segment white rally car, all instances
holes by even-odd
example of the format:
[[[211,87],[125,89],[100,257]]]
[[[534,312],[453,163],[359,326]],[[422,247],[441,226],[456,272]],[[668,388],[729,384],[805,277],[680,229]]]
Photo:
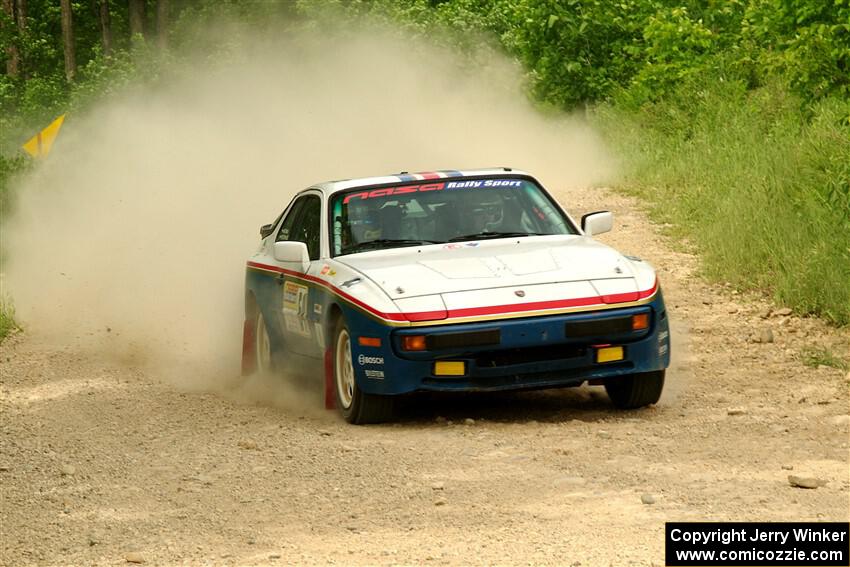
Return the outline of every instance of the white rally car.
[[[531,175],[508,168],[395,175],[321,183],[299,192],[276,221],[261,228],[262,241],[247,263],[242,372],[267,372],[311,365],[324,377],[326,406],[337,408],[350,423],[388,420],[397,396],[418,391],[486,391],[577,386],[587,381],[604,385],[615,406],[634,409],[658,401],[670,357],[668,319],[655,270],[638,258],[624,256],[591,237],[612,228],[612,214],[606,211],[583,216],[580,228]]]

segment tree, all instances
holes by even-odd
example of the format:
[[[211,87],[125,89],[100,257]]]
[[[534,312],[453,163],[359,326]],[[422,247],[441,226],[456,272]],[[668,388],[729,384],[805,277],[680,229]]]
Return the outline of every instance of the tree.
[[[76,70],[75,55],[75,47],[73,31],[73,20],[70,0],[60,0],[61,12],[61,24],[64,53],[65,73],[67,81],[72,82],[74,78]]]
[[[26,31],[27,7],[27,0],[16,0],[16,17],[17,29],[19,41],[23,42],[25,37]],[[19,51],[18,55],[19,59],[19,70],[25,79],[29,79],[29,74],[26,67],[24,59],[24,53]]]
[[[157,0],[156,22],[157,32],[157,44],[160,49],[163,50],[167,48],[168,40],[168,18],[169,4],[168,0]]]
[[[109,5],[109,0],[101,0],[99,7],[100,23],[102,38],[103,55],[110,56],[112,51],[112,35]]]
[[[6,49],[7,54],[6,69],[6,74],[11,77],[18,77],[20,68],[20,53],[16,41],[11,41]],[[16,21],[16,12],[14,0],[3,0],[3,10],[8,18],[7,22],[11,22],[14,25]],[[0,25],[4,25],[1,21]]]
[[[131,36],[134,36],[138,34],[144,34],[145,30],[145,0],[129,0],[129,23]]]

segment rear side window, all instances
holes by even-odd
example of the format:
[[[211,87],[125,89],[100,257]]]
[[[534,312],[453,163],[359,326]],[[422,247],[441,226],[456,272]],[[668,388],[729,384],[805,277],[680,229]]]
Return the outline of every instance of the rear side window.
[[[320,255],[320,232],[321,210],[321,199],[315,195],[308,195],[299,198],[294,204],[291,210],[284,220],[275,241],[295,241],[304,242],[307,246],[310,259],[317,260]]]

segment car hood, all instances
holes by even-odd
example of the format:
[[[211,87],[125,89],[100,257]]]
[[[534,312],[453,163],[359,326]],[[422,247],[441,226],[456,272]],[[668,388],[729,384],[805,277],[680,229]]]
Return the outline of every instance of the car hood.
[[[542,301],[553,298],[586,297],[638,293],[633,264],[615,250],[588,237],[573,235],[560,235],[398,248],[343,256],[335,259],[358,271],[378,285],[403,311],[440,309],[437,296],[448,310],[464,306]]]

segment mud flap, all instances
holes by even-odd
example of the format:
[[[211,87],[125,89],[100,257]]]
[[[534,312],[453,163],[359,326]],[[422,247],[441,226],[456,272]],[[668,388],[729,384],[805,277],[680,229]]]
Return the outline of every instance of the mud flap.
[[[325,408],[330,410],[335,409],[334,374],[333,353],[331,348],[326,348],[324,358],[325,382],[324,386],[325,396]]]
[[[256,350],[255,343],[256,339],[253,321],[245,320],[243,327],[243,342],[241,366],[241,372],[243,376],[248,376],[253,374],[256,370]]]

